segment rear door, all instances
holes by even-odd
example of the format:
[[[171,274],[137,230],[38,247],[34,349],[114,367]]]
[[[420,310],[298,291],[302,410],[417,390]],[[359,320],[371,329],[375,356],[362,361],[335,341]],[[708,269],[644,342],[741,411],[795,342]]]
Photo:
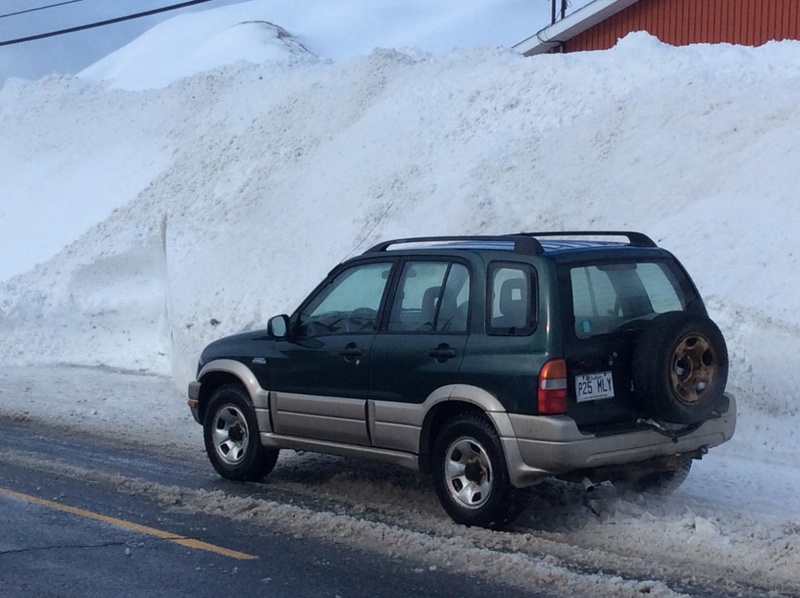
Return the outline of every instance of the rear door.
[[[390,447],[386,439],[394,422],[383,421],[381,403],[421,404],[433,391],[443,386],[456,383],[467,340],[470,288],[470,273],[467,264],[446,259],[406,260],[402,265],[394,296],[387,304],[388,314],[379,333],[375,336],[370,356],[370,369],[369,398],[376,402],[376,423],[374,445]]]
[[[568,412],[581,427],[633,421],[643,415],[632,389],[631,371],[633,354],[639,334],[647,322],[661,313],[685,309],[687,301],[679,281],[680,271],[667,261],[625,262],[615,261],[606,263],[574,264],[563,266],[560,275],[572,305],[565,323],[565,352],[569,377],[568,385],[570,397]]]

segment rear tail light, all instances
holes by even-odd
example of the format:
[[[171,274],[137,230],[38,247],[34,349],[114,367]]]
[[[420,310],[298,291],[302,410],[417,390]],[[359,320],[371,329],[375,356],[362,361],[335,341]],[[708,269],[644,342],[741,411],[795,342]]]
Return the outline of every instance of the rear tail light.
[[[541,370],[539,375],[537,401],[538,413],[550,415],[565,414],[567,410],[567,371],[565,359],[554,359],[545,363]]]

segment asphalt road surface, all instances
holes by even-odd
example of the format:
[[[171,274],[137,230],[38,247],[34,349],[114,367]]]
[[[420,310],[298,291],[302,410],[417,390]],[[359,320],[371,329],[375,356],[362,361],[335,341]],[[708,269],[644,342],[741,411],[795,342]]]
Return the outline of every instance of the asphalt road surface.
[[[206,484],[218,489],[220,482],[189,465],[135,450],[114,448],[102,440],[70,436],[64,432],[0,419],[0,597],[98,596],[197,597],[244,596],[297,597],[437,596],[535,596],[540,594],[499,586],[471,576],[451,573],[404,558],[393,558],[333,542],[329,543],[206,513],[188,512],[165,507],[164,501],[123,490],[127,478],[177,485]],[[240,487],[230,486],[234,497]],[[293,497],[277,497],[291,503]]]

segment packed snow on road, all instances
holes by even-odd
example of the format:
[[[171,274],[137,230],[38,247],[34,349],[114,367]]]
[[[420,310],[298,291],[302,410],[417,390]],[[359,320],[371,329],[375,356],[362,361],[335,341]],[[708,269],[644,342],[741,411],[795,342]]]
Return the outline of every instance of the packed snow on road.
[[[158,448],[202,460],[202,435],[184,401],[203,344],[226,334],[261,327],[271,315],[289,312],[336,263],[387,237],[581,229],[642,230],[677,255],[691,273],[727,340],[731,363],[729,390],[738,398],[739,420],[736,437],[696,464],[683,488],[668,497],[622,495],[607,485],[587,497],[579,486],[550,480],[537,486],[529,509],[511,531],[501,533],[455,526],[440,509],[429,481],[411,472],[332,457],[285,452],[269,482],[326,499],[339,507],[330,511],[211,493],[183,493],[181,506],[264,522],[298,533],[348,542],[507,582],[574,594],[678,596],[696,586],[735,592],[739,585],[790,594],[800,592],[800,438],[796,390],[800,384],[800,281],[798,277],[800,204],[793,197],[800,185],[800,43],[785,41],[751,49],[717,44],[672,48],[645,34],[631,34],[610,51],[524,58],[502,45],[428,51],[403,46],[331,56],[270,13],[266,2],[250,2],[238,13],[230,7],[193,14],[194,28],[171,19],[77,76],[52,76],[38,81],[8,80],[0,91],[1,234],[6,248],[0,271],[0,415],[102,434],[116,442]],[[173,498],[180,489],[128,484],[127,489]],[[183,47],[175,62],[152,58],[171,54]],[[204,35],[189,39],[184,32],[201,28]]]

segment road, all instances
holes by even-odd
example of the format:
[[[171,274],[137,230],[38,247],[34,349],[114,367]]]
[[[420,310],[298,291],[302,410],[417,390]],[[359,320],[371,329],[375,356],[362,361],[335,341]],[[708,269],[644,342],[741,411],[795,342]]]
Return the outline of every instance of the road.
[[[404,596],[530,596],[538,594],[487,582],[475,576],[452,573],[409,558],[395,558],[298,533],[292,534],[243,521],[168,505],[145,488],[185,488],[218,492],[221,485],[230,485],[231,498],[248,495],[248,487],[219,481],[194,465],[130,449],[119,450],[97,439],[65,437],[63,432],[0,419],[0,526],[0,596],[84,596],[261,596],[286,597],[309,596],[331,597]],[[275,492],[277,499],[290,502],[296,498]]]
[[[785,468],[713,455],[699,464],[682,490],[669,497],[621,497],[612,487],[600,486],[589,498],[579,485],[550,480],[536,486],[529,508],[510,531],[497,532],[455,525],[441,510],[428,477],[383,464],[283,450],[276,469],[260,484],[227,482],[216,475],[203,452],[201,430],[186,413],[185,400],[158,378],[63,367],[5,374],[0,391],[0,596],[193,595],[348,596],[607,596],[633,598],[800,596],[800,528]],[[225,554],[228,549],[258,558],[241,560]],[[73,399],[52,399],[54,387]],[[745,484],[757,484],[771,492],[754,491]],[[195,540],[217,548],[196,547]]]

